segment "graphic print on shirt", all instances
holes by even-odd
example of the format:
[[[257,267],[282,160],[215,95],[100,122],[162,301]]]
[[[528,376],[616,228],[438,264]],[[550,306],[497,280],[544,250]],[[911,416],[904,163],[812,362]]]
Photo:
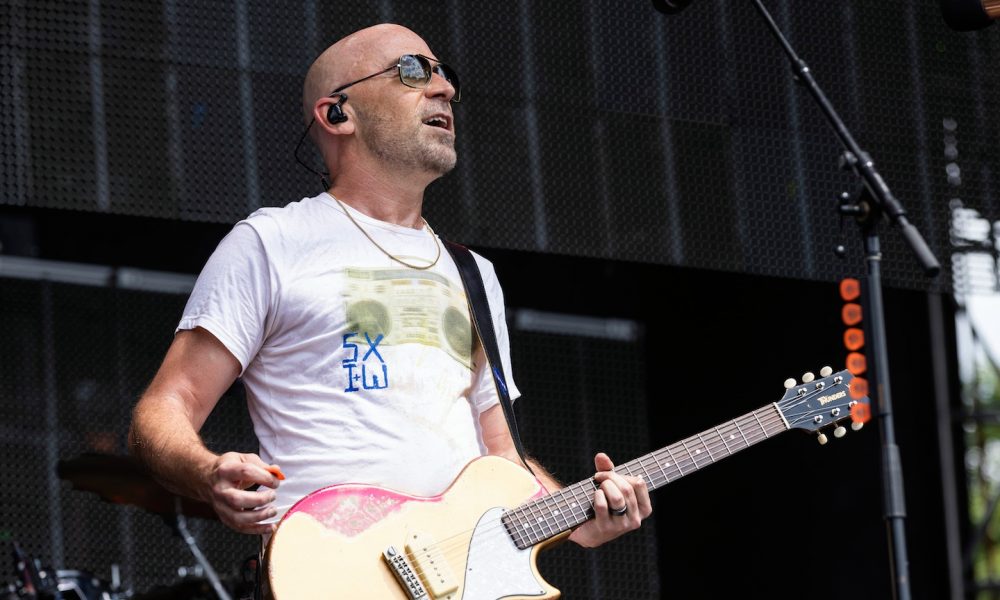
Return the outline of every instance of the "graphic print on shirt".
[[[473,335],[464,290],[437,273],[398,269],[373,269],[349,268],[345,271],[344,291],[348,329],[342,340],[343,357],[341,364],[346,379],[345,392],[391,388],[393,365],[385,359],[384,348],[405,344],[416,344],[439,349],[468,369],[472,370]]]

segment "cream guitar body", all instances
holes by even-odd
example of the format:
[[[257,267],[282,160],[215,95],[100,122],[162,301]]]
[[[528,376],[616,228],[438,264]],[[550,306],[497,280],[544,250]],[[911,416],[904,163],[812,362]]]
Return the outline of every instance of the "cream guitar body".
[[[546,583],[536,571],[537,552],[594,516],[593,496],[597,485],[592,477],[546,495],[540,483],[519,465],[497,457],[483,457],[469,463],[444,494],[426,499],[375,487],[351,484],[326,487],[303,498],[285,514],[268,546],[268,581],[275,600],[357,599],[390,600],[519,600],[558,598],[560,592]],[[614,468],[620,475],[641,476],[651,491],[791,428],[815,432],[827,429],[839,438],[847,431],[840,423],[850,418],[856,430],[868,417],[868,399],[861,390],[850,389],[851,375],[847,370],[834,374],[828,367],[821,370],[822,380],[809,374],[800,385],[789,379],[783,399]]]
[[[414,598],[470,600],[559,598],[560,592],[541,579],[534,560],[545,543],[519,550],[501,521],[504,511],[545,493],[540,484],[521,467],[505,459],[487,456],[470,462],[446,492],[437,497],[425,498],[401,494],[382,488],[350,484],[328,487],[309,495],[291,509],[272,538],[268,550],[268,575],[275,600],[330,599],[409,599]],[[405,579],[409,575],[416,576],[423,591],[412,592]],[[391,565],[390,548],[406,563],[404,567]],[[395,575],[402,571],[403,581]]]

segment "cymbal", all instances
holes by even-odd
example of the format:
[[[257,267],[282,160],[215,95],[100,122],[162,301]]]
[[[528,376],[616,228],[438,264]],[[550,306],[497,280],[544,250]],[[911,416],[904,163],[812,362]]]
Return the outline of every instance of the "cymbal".
[[[86,453],[75,458],[58,461],[56,470],[59,477],[70,482],[74,489],[96,493],[104,500],[112,503],[134,505],[153,513],[168,516],[176,515],[178,511],[175,499],[180,498],[180,513],[186,516],[210,519],[219,519],[209,504],[174,494],[155,481],[146,468],[137,460],[130,456]]]

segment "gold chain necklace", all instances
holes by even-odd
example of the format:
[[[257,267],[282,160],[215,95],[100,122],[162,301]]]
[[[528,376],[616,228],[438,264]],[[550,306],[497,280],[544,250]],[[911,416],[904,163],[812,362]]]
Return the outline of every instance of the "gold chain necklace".
[[[423,223],[429,232],[437,248],[437,255],[430,264],[423,266],[414,265],[410,263],[406,262],[390,253],[375,241],[371,236],[354,218],[347,207],[334,195],[330,194],[341,207],[350,220],[362,233],[368,240],[387,256],[394,261],[407,267],[417,270],[426,270],[431,268],[436,265],[441,256],[441,246],[439,240],[427,221],[421,216]]]

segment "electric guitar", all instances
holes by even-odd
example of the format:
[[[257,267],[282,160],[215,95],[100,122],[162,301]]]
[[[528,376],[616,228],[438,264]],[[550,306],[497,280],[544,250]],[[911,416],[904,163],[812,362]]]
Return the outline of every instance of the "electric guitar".
[[[594,516],[593,495],[596,488],[593,479],[586,479],[550,494],[522,467],[501,457],[486,456],[470,462],[445,492],[435,497],[417,497],[374,486],[347,484],[323,488],[303,498],[286,513],[270,541],[267,552],[267,577],[275,600],[329,599],[476,600],[557,598],[561,593],[542,579],[535,564],[538,552]],[[837,438],[846,432],[841,422],[849,418],[856,430],[868,417],[868,398],[850,389],[852,375],[846,370],[835,374],[826,366],[817,380],[807,373],[801,384],[789,379],[781,400],[614,468],[620,475],[641,476],[651,491],[766,439],[793,428],[820,433],[820,443],[826,442],[825,429],[833,428]]]

